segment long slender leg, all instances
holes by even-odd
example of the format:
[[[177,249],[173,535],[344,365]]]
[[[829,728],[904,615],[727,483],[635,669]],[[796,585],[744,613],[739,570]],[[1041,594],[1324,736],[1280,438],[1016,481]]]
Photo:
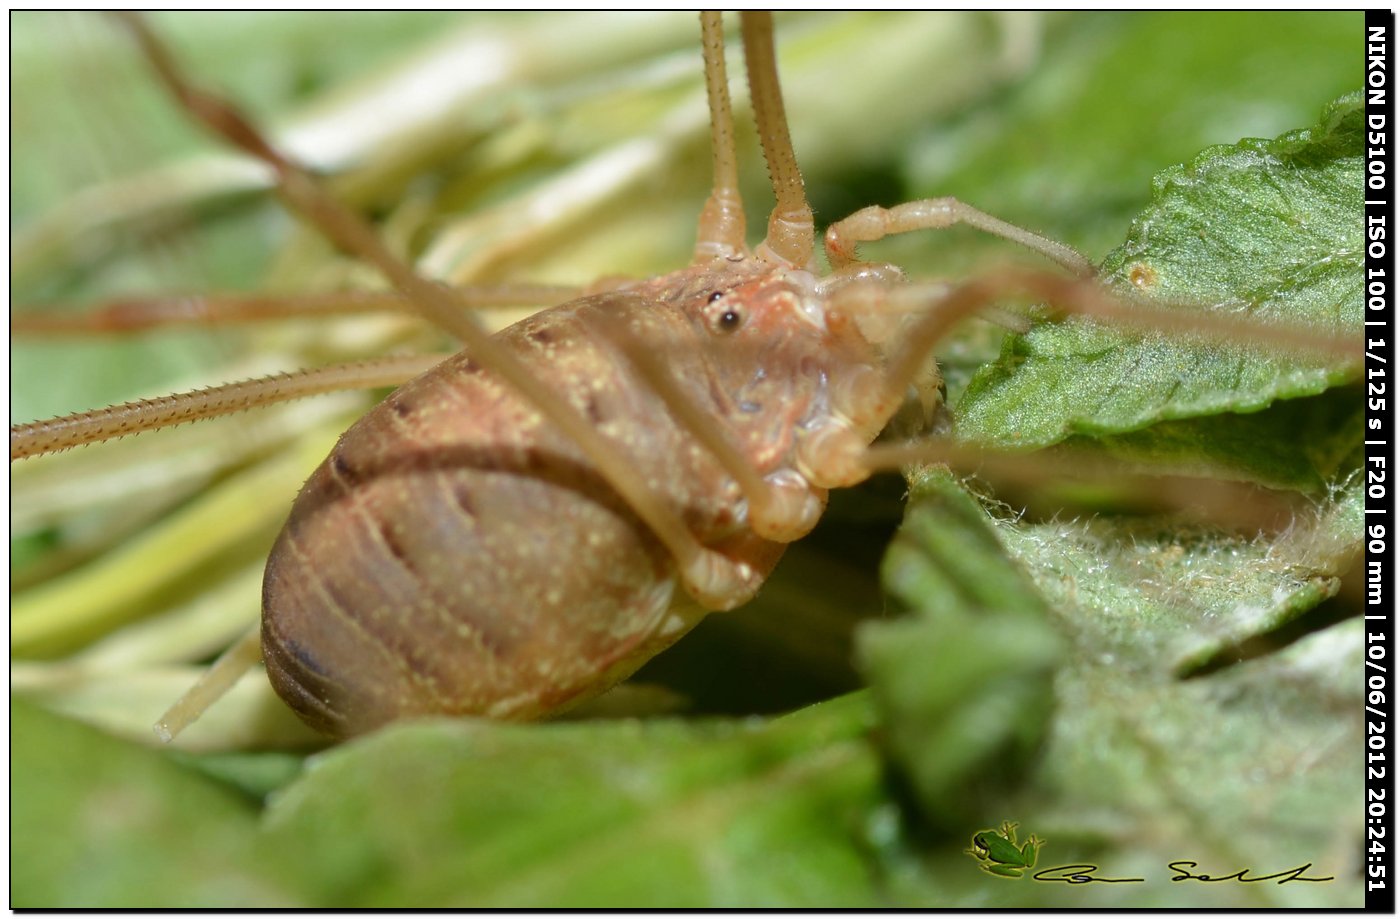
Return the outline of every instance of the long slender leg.
[[[1263,348],[1282,347],[1359,361],[1365,352],[1361,342],[1353,337],[1330,336],[1310,327],[1258,322],[1192,308],[1186,303],[1168,309],[1137,301],[1129,303],[1095,281],[1034,272],[1012,271],[977,279],[939,294],[936,300],[916,286],[890,293],[890,298],[924,314],[906,334],[888,361],[888,385],[903,388],[917,371],[923,356],[958,322],[997,301],[1012,297],[1046,300],[1055,311],[1104,320],[1119,326],[1195,336],[1207,336]]]
[[[857,261],[857,243],[875,241],[891,235],[926,229],[940,229],[965,224],[1016,243],[1040,254],[1080,276],[1090,276],[1095,272],[1092,263],[1073,248],[994,217],[951,197],[911,201],[889,209],[877,206],[864,208],[829,226],[825,236],[825,245],[833,270],[839,270]]]
[[[791,143],[776,66],[771,12],[743,12],[741,18],[746,64],[756,122],[776,199],[775,207],[770,217],[766,239],[757,250],[759,255],[773,257],[793,267],[808,268],[812,260],[814,245],[814,216],[805,197],[803,181]]]
[[[922,316],[906,329],[887,354],[886,371],[877,385],[851,391],[839,407],[857,430],[876,431],[882,429],[900,403],[900,395],[923,370],[926,357],[937,342],[960,321],[997,302],[1013,297],[1048,302],[1055,311],[1109,321],[1118,326],[1210,337],[1267,348],[1283,347],[1360,361],[1364,350],[1360,341],[1351,336],[1329,336],[1311,328],[1254,322],[1192,309],[1155,307],[1139,302],[1127,303],[1095,281],[1042,273],[1015,271],[980,278],[955,287],[879,289],[883,309],[917,311]],[[834,428],[799,443],[801,465],[813,471],[814,479],[827,487],[854,484],[869,475],[864,459],[865,447],[853,430]],[[862,308],[863,284],[852,284],[835,291],[832,308],[855,315]]]
[[[282,374],[134,402],[57,418],[12,426],[10,433],[10,460],[51,453],[78,446],[224,415],[248,409],[338,391],[400,385],[443,360],[443,355],[413,355],[384,358]]]
[[[242,676],[261,659],[260,627],[254,627],[219,657],[191,689],[182,695],[162,716],[153,729],[162,741],[168,743],[193,722],[213,703],[225,695]]]
[[[54,304],[28,307],[11,314],[11,332],[17,334],[76,335],[131,333],[170,326],[243,323],[294,318],[316,318],[386,312],[419,313],[418,309],[400,293],[388,291],[341,291],[300,294],[239,294],[172,296],[112,300],[96,309],[80,311]],[[528,284],[496,284],[457,288],[459,301],[473,309],[555,305],[582,296],[583,290],[574,287]]]
[[[229,103],[189,84],[167,50],[137,15],[120,14],[168,90],[204,127],[270,167],[283,201],[321,230],[333,243],[373,265],[432,322],[464,341],[476,362],[512,386],[583,451],[605,479],[674,556],[687,591],[709,609],[729,609],[752,595],[751,572],[740,571],[724,557],[702,546],[686,527],[682,518],[632,474],[632,465],[617,446],[600,435],[591,423],[565,400],[557,398],[516,356],[494,344],[486,330],[464,309],[451,289],[422,277],[383,244],[365,220],[338,202],[306,171],[283,155]]]
[[[1158,470],[1125,470],[1121,464],[1097,456],[1068,452],[1042,451],[1026,456],[998,454],[939,438],[909,443],[877,444],[867,449],[860,461],[870,471],[895,469],[918,463],[942,463],[969,470],[995,481],[1036,487],[1048,479],[1092,481],[1097,489],[1118,489],[1135,496],[1133,504],[1163,511],[1185,511],[1205,522],[1243,531],[1276,531],[1290,524],[1308,504],[1304,499],[1245,483],[1209,478],[1199,472],[1180,474],[1168,466]]]
[[[714,176],[713,189],[701,212],[695,254],[695,261],[731,257],[745,252],[746,222],[738,186],[737,159],[733,119],[726,71],[722,17],[720,13],[708,11],[700,13],[705,77],[711,119],[711,144]]]

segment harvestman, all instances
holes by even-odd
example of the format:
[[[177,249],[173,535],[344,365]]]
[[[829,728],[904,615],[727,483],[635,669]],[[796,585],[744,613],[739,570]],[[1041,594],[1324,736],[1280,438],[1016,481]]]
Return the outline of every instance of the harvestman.
[[[421,277],[228,103],[192,85],[154,34],[136,16],[123,17],[164,84],[196,121],[273,170],[281,198],[342,249],[375,266],[422,315],[467,345],[450,359],[394,358],[251,381],[12,428],[12,459],[338,389],[405,384],[349,431],[305,486],[267,565],[262,629],[237,643],[157,725],[166,739],[181,730],[262,655],[277,693],[308,723],[331,734],[353,734],[402,716],[441,713],[529,719],[560,711],[609,688],[686,632],[708,611],[732,609],[753,597],[789,542],[809,532],[825,505],[827,489],[856,484],[878,468],[957,453],[942,445],[870,449],[909,391],[937,388],[930,348],[953,324],[997,299],[1037,297],[1078,313],[1142,326],[1260,338],[1257,328],[1232,320],[1129,307],[1097,287],[1090,263],[1075,251],[947,198],[860,210],[825,231],[829,276],[815,274],[815,228],[788,134],[767,13],[742,13],[742,30],[753,108],[776,199],[764,242],[746,246],[720,16],[701,16],[715,179],[700,218],[694,261],[678,272],[585,295],[489,337],[471,314],[469,296]],[[1063,266],[1069,276],[1012,272],[939,290],[906,283],[898,268],[859,261],[857,243],[965,223],[1026,246]],[[1314,333],[1272,328],[1270,344],[1319,347]]]

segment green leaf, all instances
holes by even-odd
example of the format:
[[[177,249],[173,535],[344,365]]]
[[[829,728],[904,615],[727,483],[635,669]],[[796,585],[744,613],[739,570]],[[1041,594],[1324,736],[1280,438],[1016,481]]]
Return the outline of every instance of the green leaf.
[[[202,772],[241,792],[257,803],[262,804],[271,793],[285,786],[302,772],[304,757],[292,753],[272,752],[238,752],[203,754],[183,754],[173,750],[172,760]]]
[[[1363,24],[1360,12],[1137,11],[1083,14],[1049,20],[1040,63],[1019,83],[952,124],[927,125],[907,155],[908,197],[955,194],[988,212],[1070,244],[1096,258],[1122,242],[1122,229],[1147,202],[1150,180],[1167,164],[1187,161],[1204,148],[1248,136],[1271,137],[1309,122],[1324,103],[1356,88],[1358,76],[1352,63],[1363,53]],[[962,271],[970,248],[982,259],[1002,260],[1011,255],[1003,243],[968,231],[947,264],[947,272]],[[924,239],[920,249],[936,248]]]
[[[1065,649],[1048,620],[1048,607],[1022,571],[1008,559],[980,506],[949,474],[934,472],[920,478],[911,490],[909,512],[884,561],[884,578],[889,590],[917,611],[900,621],[866,623],[859,632],[858,658],[880,706],[895,756],[911,779],[929,818],[942,826],[960,827],[1013,785],[1042,738],[1053,700],[1052,677]]]
[[[1230,413],[1158,423],[1138,431],[1098,439],[1081,436],[1068,438],[1066,445],[1100,449],[1128,465],[1165,466],[1181,474],[1249,481],[1271,487],[1317,494],[1342,468],[1362,429],[1364,404],[1358,386],[1341,386],[1314,397],[1282,401],[1263,411],[1250,414]]]
[[[258,810],[249,800],[215,781],[176,765],[163,754],[133,746],[12,699],[10,716],[12,801],[11,906],[18,908],[222,908],[291,907],[303,903],[292,878],[293,862],[279,857],[258,835]]]
[[[1244,538],[1159,518],[1032,523],[981,513],[1009,554],[995,589],[964,580],[993,576],[977,539],[952,537],[969,497],[957,498],[947,474],[930,473],[916,480],[907,521],[885,567],[888,585],[921,612],[901,622],[862,627],[862,656],[893,737],[912,736],[923,744],[894,743],[896,756],[934,815],[958,814],[968,832],[1011,819],[1047,841],[1038,868],[1084,862],[1103,866],[1103,875],[1145,877],[1128,892],[1076,896],[1039,886],[996,900],[1003,904],[1356,906],[1362,901],[1352,850],[1360,841],[1361,729],[1361,618],[1332,623],[1316,604],[1332,596],[1359,546],[1362,499],[1359,475],[1350,475],[1329,499],[1279,537]],[[1044,747],[990,789],[979,771],[954,772],[940,765],[975,753],[977,736],[948,727],[976,723],[982,735],[1019,733],[1032,707],[1025,689],[1027,645],[1042,649],[1038,664],[1056,663],[1052,691],[1043,677],[1041,710],[1054,706]],[[1256,876],[1311,863],[1310,876],[1333,876],[1327,884],[1217,886],[1209,891],[1172,883],[1167,862],[1192,858],[1214,876],[1249,867]],[[1000,634],[1006,654],[970,651],[944,620],[965,617],[991,636],[998,621],[1036,622],[1024,610],[1046,610],[1064,644]],[[963,852],[950,846],[934,856],[921,880],[944,893],[962,888],[969,904],[978,893],[957,874],[977,870]],[[969,607],[966,596],[1020,597],[1009,605]],[[1307,615],[1315,630],[1294,641],[1285,627]],[[961,680],[972,684],[957,700],[935,708]],[[1019,708],[995,703],[1006,695],[1023,701]],[[1025,569],[1035,588],[1022,587]]]
[[[1190,164],[1165,171],[1156,181],[1154,202],[1135,223],[1126,243],[1107,258],[1102,269],[1109,283],[1149,285],[1152,297],[1270,320],[1312,325],[1335,335],[1359,329],[1362,308],[1359,276],[1362,241],[1356,214],[1362,174],[1360,94],[1333,104],[1317,127],[1268,141],[1249,141],[1205,151]],[[961,437],[996,446],[1027,449],[1051,445],[1075,434],[1096,437],[1138,431],[1160,421],[1261,410],[1277,400],[1313,395],[1358,378],[1355,362],[1288,355],[1273,356],[1247,344],[1203,346],[1161,333],[1125,334],[1082,320],[1041,325],[1024,336],[1008,340],[1000,360],[974,377],[957,409],[957,426]],[[1297,438],[1283,423],[1273,441],[1293,446]],[[1281,471],[1280,478],[1297,480],[1299,475]]]
[[[867,699],[854,695],[768,723],[659,721],[525,726],[439,721],[393,727],[324,755],[274,802],[267,817],[271,838],[304,854],[303,869],[326,906],[497,907],[723,907],[875,905],[877,893],[863,838],[880,797],[878,760],[862,738],[872,723]]]

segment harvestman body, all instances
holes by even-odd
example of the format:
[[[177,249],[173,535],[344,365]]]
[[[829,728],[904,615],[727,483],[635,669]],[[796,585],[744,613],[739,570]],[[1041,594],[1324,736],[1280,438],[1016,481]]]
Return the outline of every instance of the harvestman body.
[[[304,487],[266,566],[261,637],[240,641],[157,727],[168,738],[195,717],[261,654],[277,693],[309,724],[336,735],[355,734],[399,717],[437,713],[523,719],[554,713],[607,689],[685,633],[707,611],[733,608],[752,598],[789,543],[813,528],[830,489],[859,482],[880,464],[866,448],[894,414],[911,382],[929,376],[928,350],[948,326],[1000,296],[1034,294],[1081,312],[1124,319],[1123,307],[1086,279],[1014,274],[974,281],[938,296],[903,285],[898,269],[856,262],[855,244],[903,231],[967,223],[1033,248],[1082,277],[1093,272],[1079,253],[946,198],[863,210],[827,229],[826,248],[835,273],[820,279],[812,271],[815,232],[782,112],[768,15],[743,14],[743,35],[754,109],[777,200],[765,241],[751,252],[745,244],[719,15],[702,14],[715,170],[715,188],[702,214],[695,261],[678,272],[565,303],[489,337],[472,318],[457,293],[420,277],[226,103],[191,86],[140,19],[126,19],[167,87],[205,125],[273,169],[281,196],[343,249],[377,266],[423,315],[462,338],[467,350],[406,383],[350,429]],[[12,459],[332,389],[402,382],[415,362],[396,359],[241,384],[11,429]],[[1132,312],[1131,319],[1164,327],[1201,329],[1202,318]],[[879,314],[902,295],[924,312],[901,324]]]

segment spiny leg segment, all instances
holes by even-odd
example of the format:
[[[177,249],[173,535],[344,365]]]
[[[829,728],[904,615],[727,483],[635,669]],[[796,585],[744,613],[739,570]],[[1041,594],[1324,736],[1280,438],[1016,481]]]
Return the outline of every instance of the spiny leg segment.
[[[126,403],[98,410],[13,426],[10,431],[10,460],[57,452],[77,446],[221,416],[254,408],[336,391],[400,385],[442,361],[442,355],[411,355],[388,357],[278,375]]]
[[[732,110],[728,88],[722,17],[719,12],[709,11],[700,13],[705,77],[710,116],[713,171],[713,189],[701,211],[694,261],[733,257],[746,252],[746,221],[738,187],[737,158]]]
[[[777,73],[774,47],[772,15],[768,12],[742,12],[741,19],[745,57],[755,118],[776,199],[775,207],[770,217],[766,239],[757,251],[760,258],[774,258],[787,265],[799,268],[810,268],[814,247],[814,217],[805,195],[803,181],[792,146]]]

